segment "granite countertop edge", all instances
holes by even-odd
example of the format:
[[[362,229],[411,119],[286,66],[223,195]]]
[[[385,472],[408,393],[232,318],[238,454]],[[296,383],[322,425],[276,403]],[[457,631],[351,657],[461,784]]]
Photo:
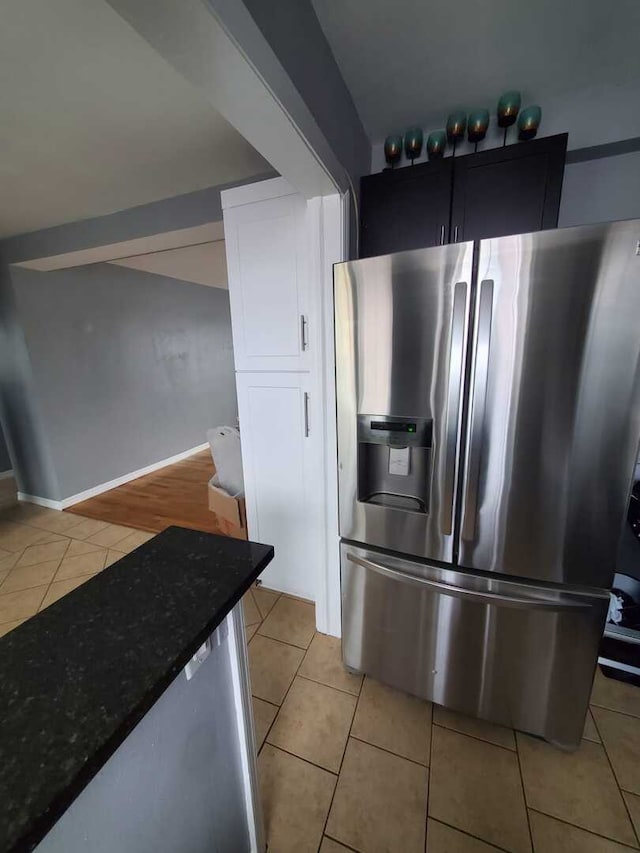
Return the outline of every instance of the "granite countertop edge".
[[[219,626],[273,558],[274,550],[272,546],[260,546],[266,549],[264,555],[256,561],[253,568],[213,612],[211,618],[184,646],[182,650],[167,667],[163,675],[158,677],[133,708],[129,710],[112,735],[107,738],[101,746],[89,755],[84,763],[62,792],[53,797],[46,811],[34,816],[25,832],[6,848],[7,853],[25,853],[34,849],[92,780],[171,684],[179,675],[196,652]],[[258,545],[244,540],[230,540],[242,545]],[[146,546],[142,546],[137,552],[142,551]],[[178,528],[168,528],[167,532]],[[131,553],[125,559],[131,558]]]

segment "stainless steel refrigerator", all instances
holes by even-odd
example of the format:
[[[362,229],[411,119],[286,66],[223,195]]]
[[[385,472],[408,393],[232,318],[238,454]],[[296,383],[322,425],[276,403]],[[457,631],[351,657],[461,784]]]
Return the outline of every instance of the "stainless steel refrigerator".
[[[335,266],[336,349],[343,660],[348,667],[450,708],[535,734],[569,750],[579,745],[608,605],[617,544],[623,526],[640,435],[640,220],[456,244],[345,263]]]

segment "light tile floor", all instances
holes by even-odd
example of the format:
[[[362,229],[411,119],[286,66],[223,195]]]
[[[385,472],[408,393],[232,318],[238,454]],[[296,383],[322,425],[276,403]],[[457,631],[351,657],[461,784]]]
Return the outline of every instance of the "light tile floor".
[[[23,503],[0,512],[0,636],[5,634],[154,536],[150,533]]]
[[[259,755],[258,761],[269,853],[338,853],[351,850],[373,853],[485,853],[496,850],[523,853],[619,853],[640,848],[640,689],[597,675],[582,745],[576,753],[566,754],[537,739],[445,710],[344,670],[340,660],[340,641],[316,632],[313,604],[255,587],[245,596],[244,607]]]
[[[336,853],[350,849],[366,853],[487,853],[498,850],[528,853],[619,853],[640,848],[640,690],[597,674],[582,745],[575,754],[565,754],[536,739],[450,712],[345,671],[341,665],[339,640],[316,633],[314,605],[255,586],[244,600],[264,811],[270,853]],[[0,514],[0,635],[4,634],[153,536],[141,531],[24,504]]]

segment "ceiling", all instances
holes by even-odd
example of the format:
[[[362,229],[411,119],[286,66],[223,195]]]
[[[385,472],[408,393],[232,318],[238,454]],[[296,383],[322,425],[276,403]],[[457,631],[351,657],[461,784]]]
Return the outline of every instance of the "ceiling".
[[[581,98],[588,113],[584,122],[593,125],[605,120],[598,112],[598,100],[588,94],[598,90],[604,99],[616,91],[637,90],[640,83],[640,63],[638,59],[638,35],[640,31],[640,2],[636,0],[517,0],[458,0],[454,4],[433,0],[311,0],[370,139],[376,143],[392,131],[401,132],[413,122],[431,128],[441,127],[451,109],[493,108],[500,93],[513,87],[522,90],[524,103],[555,104]],[[627,113],[634,117],[637,111],[631,99],[627,105]]]
[[[167,63],[103,0],[2,0],[0,36],[0,210],[0,238],[120,210],[218,184],[235,181],[266,171],[269,164]]]
[[[109,261],[113,264],[184,281],[228,290],[228,281],[224,240],[204,243]]]

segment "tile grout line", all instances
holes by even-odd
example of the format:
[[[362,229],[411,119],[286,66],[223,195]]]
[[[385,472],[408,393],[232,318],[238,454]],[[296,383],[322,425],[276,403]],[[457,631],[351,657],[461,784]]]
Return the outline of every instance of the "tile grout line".
[[[427,852],[428,837],[429,804],[432,786],[432,781],[433,777],[432,773],[433,765],[433,749],[435,717],[433,700],[430,702],[431,708],[430,735],[429,743],[428,766],[428,779],[426,805],[425,828],[425,837],[424,848]]]
[[[272,728],[279,713],[281,705],[274,705],[277,709],[271,722],[267,730],[260,746],[256,753],[256,765],[259,756],[263,749],[264,745],[267,741],[268,736]],[[257,634],[257,628],[252,636],[251,640],[247,644],[247,656],[249,644]],[[268,700],[261,699],[261,697],[257,697],[252,694],[252,703],[254,698],[260,699],[260,701],[268,702]],[[260,612],[256,602],[256,607],[258,608],[258,612]],[[263,619],[258,625],[262,624]],[[275,704],[270,702],[269,702],[269,704]],[[254,601],[255,604],[255,598]],[[275,607],[275,601],[274,604]]]
[[[479,841],[483,844],[492,846],[503,853],[513,853],[508,848],[504,848],[492,841],[491,842],[466,830],[464,830],[439,818],[433,818],[431,819],[457,832],[475,840]]]
[[[517,732],[514,729],[514,737],[516,749],[516,758],[521,785],[525,810],[525,814],[531,849],[535,853],[535,849],[530,819],[527,795],[522,768],[522,764],[519,749]]]
[[[263,634],[258,634],[258,630],[251,639],[253,640],[255,636],[259,636],[270,641],[279,643],[286,646],[290,648],[296,649],[297,651],[301,651],[305,652],[305,657],[309,648],[305,648],[286,642],[286,641],[267,636]],[[314,635],[318,632],[314,632]],[[257,624],[256,622],[252,624]]]
[[[284,704],[287,698],[295,680],[298,675],[299,670],[306,656],[306,650],[304,655],[296,669],[294,674],[281,702],[278,705],[278,713],[274,719],[274,724],[280,710]],[[290,646],[299,650],[301,650],[296,646]],[[258,631],[255,632],[254,637],[258,635]],[[291,644],[283,643],[283,645],[289,645]],[[264,742],[266,742],[267,734]],[[269,730],[270,732],[273,723]],[[272,639],[271,637],[266,639]],[[268,700],[263,700],[264,701],[270,701]],[[276,642],[281,642],[280,640]],[[261,698],[260,696],[256,698]],[[259,635],[262,636],[264,635]],[[313,762],[308,762],[311,763]]]
[[[49,583],[42,599],[37,610],[35,615],[41,611],[42,605],[47,596],[52,585],[63,561],[70,547],[73,540],[68,536],[68,542],[63,555]]]
[[[314,630],[314,634],[295,672],[288,688],[283,698],[281,703],[277,706],[278,710],[274,717],[274,718],[266,733],[261,746],[257,753],[256,758],[256,763],[258,759],[264,748],[265,744],[269,743],[272,749],[278,749],[285,753],[314,767],[335,776],[335,780],[334,787],[331,800],[327,814],[327,819],[329,813],[337,785],[339,776],[340,773],[336,774],[302,757],[289,752],[289,751],[268,742],[268,737],[275,723],[278,718],[280,711],[284,704],[296,678],[298,674],[299,670],[303,663],[306,657],[308,651],[314,638],[318,632]],[[323,824],[323,829],[320,835],[320,840],[318,850],[322,843],[322,838],[324,834],[324,827],[326,824],[326,818],[324,826]],[[274,602],[273,606],[269,611],[270,613],[277,602]],[[253,637],[258,636],[258,628]],[[284,643],[283,641],[283,645],[291,645]],[[291,646],[293,648],[297,648],[299,647]],[[275,642],[281,642],[280,640]],[[267,848],[268,846],[268,840],[267,842]],[[254,697],[257,698],[262,698],[260,697]],[[267,700],[261,700],[264,701],[269,701]]]
[[[358,694],[347,736],[338,771],[336,781],[323,826],[322,832],[320,838],[320,844],[318,849],[318,853],[322,844],[322,839],[326,832],[328,821],[334,801],[341,774],[348,745],[352,735],[353,724],[357,714],[360,701],[362,694],[362,690],[364,683],[365,675],[363,674],[360,690]]]
[[[269,741],[270,745],[309,763],[317,767],[338,777],[348,742],[358,701],[358,697],[345,691],[338,691],[338,692],[353,699],[356,699],[356,703],[354,706],[352,717],[349,728],[349,732],[341,755],[339,769],[336,771],[315,763],[314,761],[292,752],[278,744],[273,743]],[[265,737],[264,743],[267,742],[269,734],[276,722],[280,709],[283,706],[296,678],[302,679],[326,688],[330,690],[333,689],[337,690],[337,688],[333,688],[329,685],[314,681],[298,674],[300,668],[304,662],[306,655],[305,654],[296,674],[293,679],[281,706],[278,707],[278,711]],[[261,700],[265,702],[269,700]]]
[[[294,682],[300,668],[306,656],[308,649],[307,647],[297,668],[296,669],[291,681],[283,697],[281,703],[277,704],[278,710],[275,716],[265,735],[262,745],[258,751],[256,758],[259,756],[263,749],[265,744],[267,743],[267,739],[270,732],[273,727],[281,709],[284,704]],[[279,640],[273,640],[273,638],[266,638],[271,639],[276,642],[280,642],[284,645],[290,646],[291,648],[295,648],[300,650],[300,648],[284,642]],[[263,635],[258,635],[259,627],[254,634],[252,640],[257,636],[265,636]],[[272,607],[269,612],[270,614],[277,601],[276,601]],[[313,636],[308,646],[310,647],[312,640],[313,642]],[[275,748],[279,748],[272,744],[269,744]],[[314,637],[317,632],[314,630]],[[262,701],[270,701],[268,700],[262,699]],[[254,698],[263,698],[257,696]],[[264,618],[262,621],[265,622]],[[300,760],[305,760],[304,758]],[[311,761],[307,763],[312,763]],[[331,772],[330,770],[326,772]],[[275,703],[270,703],[273,704]],[[318,765],[313,765],[316,766]],[[323,769],[325,768],[320,768]]]
[[[623,790],[618,779],[615,769],[611,760],[603,737],[598,726],[596,715],[592,714],[593,722],[601,742],[602,747],[619,793],[636,842],[636,848],[640,843],[640,837],[637,831],[625,798],[623,795]]]
[[[22,623],[27,621],[32,618],[40,612],[43,602],[49,590],[51,584],[55,575],[59,569],[61,562],[64,557],[64,554],[57,566],[51,581],[47,585],[46,583],[46,588],[35,612],[23,619]],[[21,550],[15,564],[9,572],[6,577],[17,567],[20,561],[24,555],[27,549],[32,546],[28,545]],[[45,532],[29,524],[23,524],[24,527],[33,530],[38,530],[40,533]],[[1,624],[6,624],[17,620],[5,620],[7,621]],[[27,590],[16,590],[16,592],[24,592]],[[56,544],[54,543],[40,543],[43,544]],[[67,548],[65,549],[65,553],[69,546],[67,544]],[[63,535],[61,534],[51,534],[54,535]],[[35,542],[34,545],[36,545],[39,543]]]
[[[298,755],[283,747],[269,742],[268,745],[277,750],[282,752],[303,762],[308,765],[334,776],[337,784],[338,775],[336,772],[320,765],[308,759]],[[266,738],[262,746],[267,743]]]
[[[596,705],[590,702],[589,708],[590,712],[592,707],[612,713],[619,714],[622,716],[629,717],[632,719],[640,720],[640,714],[634,714],[629,712],[621,711],[618,709],[611,708],[600,705]],[[640,686],[634,689],[638,689],[640,692]],[[594,724],[595,722],[595,716],[594,718]]]
[[[533,812],[542,816],[559,822],[566,826],[572,827],[595,837],[621,846],[629,850],[638,851],[638,846],[632,846],[626,843],[586,828],[583,826],[578,825],[557,816],[546,813],[537,808],[530,807],[529,811]]]
[[[358,851],[356,848],[352,847],[337,839],[332,836],[323,833],[320,847],[322,846],[322,842],[325,837],[339,845],[343,847],[352,853],[362,853],[362,851]]]
[[[308,650],[309,646],[303,646],[297,645],[293,643],[289,643],[264,633],[260,633],[262,637],[284,643],[284,644],[305,652],[305,656]],[[260,627],[263,625],[266,619],[261,622]],[[314,637],[317,632],[314,628]],[[259,633],[260,628],[259,628],[256,633]]]
[[[360,694],[351,692],[319,680],[310,677],[305,675],[298,674],[297,677],[311,682],[315,684],[335,690],[345,695],[350,696],[353,698],[358,698]]]
[[[398,758],[409,762],[423,769],[431,770],[429,766],[400,754],[367,740],[360,736],[354,735],[350,733],[349,737],[360,742]]]
[[[54,583],[61,582],[56,580],[59,571],[63,561],[66,557],[71,546],[74,541],[86,542],[86,539],[76,540],[73,536],[69,535],[69,530],[75,529],[78,525],[74,524],[70,529],[63,532],[56,532],[35,526],[28,519],[27,521],[11,522],[42,535],[46,534],[53,537],[57,537],[68,540],[63,554],[59,559],[54,573],[50,581],[41,585],[46,588],[35,612],[21,620],[6,620],[0,624],[6,624],[16,621],[26,622],[42,611],[42,605]],[[107,546],[100,546],[96,544],[96,551],[104,550],[104,563],[98,572],[93,572],[88,574],[76,575],[72,577],[61,579],[63,581],[69,581],[81,578],[88,579],[101,571],[105,568],[109,550]],[[12,569],[8,572],[7,577],[17,566],[27,550],[31,547],[52,544],[56,544],[56,542],[36,542],[26,546],[17,552],[18,556],[15,564]],[[14,590],[18,593],[24,592],[38,587],[27,587],[22,590]],[[81,525],[84,521],[96,519],[88,519],[82,516],[77,516],[81,520],[77,523]],[[130,528],[131,532],[137,532],[136,528]],[[110,526],[111,523],[106,522],[105,527]],[[132,534],[128,533],[123,539]]]
[[[517,752],[517,746],[513,749],[494,742],[495,741],[490,741],[475,735],[438,723],[434,721],[432,725],[445,730],[456,733],[488,745],[497,747],[504,750],[513,755]],[[514,734],[514,741],[516,741],[515,734],[515,730],[513,730]],[[444,707],[443,705],[438,707]]]
[[[80,541],[84,542],[87,540],[75,540],[71,537],[65,537],[69,539],[67,546],[54,575],[48,586],[37,612],[41,612],[42,603],[46,597],[51,587],[54,583],[75,580],[81,577],[85,578],[85,582],[92,577],[104,570],[105,565],[96,572],[80,575],[76,575],[56,581],[57,574],[61,567],[62,563],[66,557],[69,549],[74,541]],[[104,560],[105,564],[108,555],[108,550],[103,546],[96,546],[97,549],[101,548],[105,551]],[[80,556],[89,556],[89,554],[84,555],[77,555]],[[91,553],[98,553],[97,552],[89,552]]]

